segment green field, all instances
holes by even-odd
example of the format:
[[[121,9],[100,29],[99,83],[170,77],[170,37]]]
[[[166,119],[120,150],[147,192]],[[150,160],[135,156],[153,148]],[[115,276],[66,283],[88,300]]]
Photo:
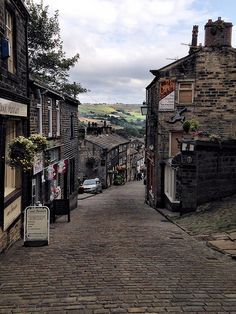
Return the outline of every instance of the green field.
[[[85,125],[89,122],[95,122],[99,124],[106,120],[108,125],[112,126],[113,130],[122,130],[131,136],[143,137],[145,130],[145,118],[147,117],[141,115],[141,111],[140,109],[141,105],[111,104],[113,105],[107,104],[83,104],[79,106],[79,116],[80,122]]]
[[[128,122],[133,122],[138,119],[143,120],[144,122],[145,118],[146,117],[141,115],[140,106],[138,105],[115,104],[114,105],[102,104],[101,104],[83,104],[79,106],[79,112],[80,116],[84,117],[85,116],[97,116],[101,117],[107,115],[113,115],[121,117],[119,118],[123,118]]]

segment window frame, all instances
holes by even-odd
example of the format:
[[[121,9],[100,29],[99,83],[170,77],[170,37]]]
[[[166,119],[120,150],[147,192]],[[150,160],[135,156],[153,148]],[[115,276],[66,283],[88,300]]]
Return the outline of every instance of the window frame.
[[[194,100],[194,81],[190,80],[186,80],[182,81],[178,81],[178,93],[177,91],[178,99],[178,104],[185,105],[189,104],[193,104]],[[183,91],[191,91],[192,93],[192,98],[190,102],[180,102],[180,92]],[[191,84],[191,88],[181,88],[181,84]]]
[[[51,98],[48,98],[47,102],[48,104],[48,137],[50,138],[52,137],[53,127],[53,115],[52,100]]]
[[[71,113],[70,118],[70,137],[71,139],[75,137],[75,129],[74,131],[75,126],[74,121],[74,117],[73,113]]]
[[[4,183],[4,197],[5,199],[9,197],[9,195],[15,192],[19,189],[21,188],[21,184],[20,180],[19,169],[15,168],[11,168],[9,164],[5,161]],[[8,154],[7,149],[8,149],[8,145],[13,139],[17,137],[18,125],[18,121],[14,120],[8,120],[6,124],[6,139],[5,152],[5,156],[9,155]],[[9,186],[8,187],[9,180],[10,182]]]
[[[61,115],[59,114],[61,113],[60,110],[61,104],[60,106],[60,101],[58,100],[56,100],[56,135],[59,136],[61,135],[60,120]]]
[[[43,120],[42,105],[43,105],[42,96],[40,90],[38,90],[37,106],[37,110],[38,116],[37,114],[38,120],[38,126],[37,126],[39,134],[43,134]]]
[[[16,39],[15,16],[12,10],[7,7],[5,9],[5,24],[6,34],[6,38],[8,42],[9,51],[9,55],[7,59],[8,72],[12,74],[15,74],[16,72],[16,55],[15,51]],[[10,20],[10,24],[9,22]]]

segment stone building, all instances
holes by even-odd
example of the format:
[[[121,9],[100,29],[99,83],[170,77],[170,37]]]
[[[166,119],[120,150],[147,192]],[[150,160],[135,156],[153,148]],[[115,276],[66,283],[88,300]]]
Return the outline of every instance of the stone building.
[[[205,45],[197,45],[198,26],[193,26],[192,41],[188,55],[158,70],[150,70],[154,77],[153,81],[146,87],[146,104],[148,111],[147,116],[146,151],[147,181],[146,200],[154,207],[168,205],[172,208],[179,208],[183,206],[182,200],[183,192],[179,175],[176,164],[181,167],[183,147],[182,140],[187,137],[183,130],[183,121],[196,121],[202,134],[207,134],[215,138],[223,140],[235,138],[236,134],[236,81],[235,77],[236,67],[236,49],[231,46],[232,23],[225,22],[219,18],[215,21],[209,20],[205,26]],[[194,150],[196,144],[188,144],[186,148]],[[198,190],[193,188],[191,197],[195,197]],[[189,206],[185,204],[186,209]]]
[[[77,207],[78,177],[78,106],[79,102],[72,98],[52,90],[42,83],[32,80],[30,82],[30,94],[31,98],[30,109],[30,134],[41,134],[47,138],[48,146],[45,152],[38,154],[34,164],[32,182],[31,204],[38,202],[43,204],[47,204],[58,198],[70,199],[71,208]]]
[[[122,175],[127,182],[128,154],[129,140],[122,137],[116,134],[112,133],[111,128],[104,123],[104,126],[99,126],[95,123],[89,125],[86,131],[86,134],[84,139],[80,141],[79,158],[79,166],[80,180],[82,181],[86,178],[94,178],[98,177],[101,181],[104,188],[108,188],[110,186],[114,184],[115,175],[118,170],[122,171]]]
[[[14,242],[20,238],[22,226],[22,211],[26,205],[25,198],[25,181],[21,172],[9,166],[7,162],[8,154],[8,146],[11,141],[19,135],[27,135],[27,115],[29,103],[28,90],[28,79],[27,75],[28,71],[27,48],[27,29],[28,13],[22,1],[18,0],[10,0],[6,1],[0,0],[0,179],[1,183],[0,188],[0,252],[7,248]]]

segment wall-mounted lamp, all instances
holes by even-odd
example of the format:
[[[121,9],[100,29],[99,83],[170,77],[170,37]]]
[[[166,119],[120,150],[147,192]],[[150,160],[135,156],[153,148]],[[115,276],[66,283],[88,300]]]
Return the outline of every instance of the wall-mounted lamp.
[[[141,106],[141,114],[143,115],[147,115],[148,109],[148,107],[146,106]]]

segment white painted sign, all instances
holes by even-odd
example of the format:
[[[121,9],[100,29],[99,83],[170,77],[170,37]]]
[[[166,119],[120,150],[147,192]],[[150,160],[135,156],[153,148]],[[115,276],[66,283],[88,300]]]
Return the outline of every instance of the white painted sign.
[[[27,105],[25,104],[20,103],[0,98],[0,114],[4,115],[17,116],[23,117],[27,117]]]
[[[30,206],[25,209],[24,218],[24,239],[25,245],[36,245],[40,244],[43,245],[47,245],[49,242],[49,223],[50,211],[48,207],[44,206]]]
[[[172,92],[165,97],[159,101],[159,111],[174,111],[175,107],[174,109],[175,97],[175,93],[174,91]]]
[[[21,197],[19,197],[8,206],[4,209],[4,232],[11,224],[21,213]]]

